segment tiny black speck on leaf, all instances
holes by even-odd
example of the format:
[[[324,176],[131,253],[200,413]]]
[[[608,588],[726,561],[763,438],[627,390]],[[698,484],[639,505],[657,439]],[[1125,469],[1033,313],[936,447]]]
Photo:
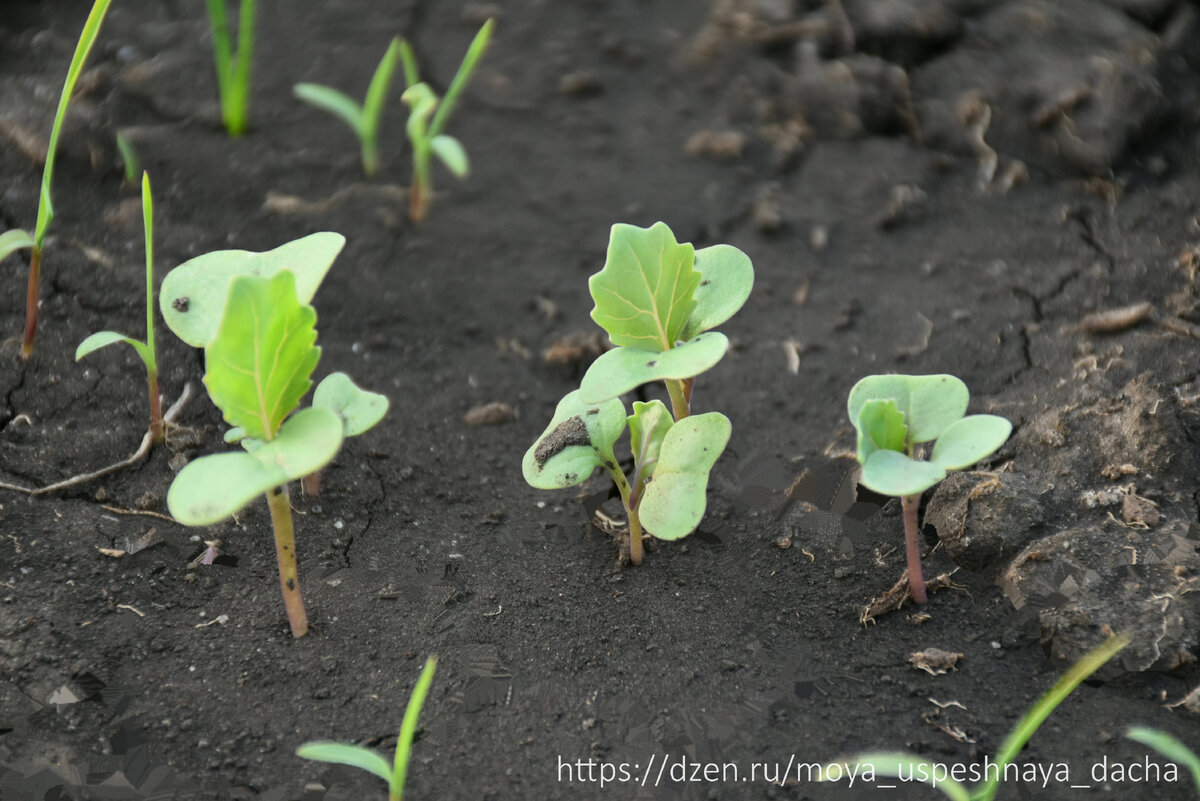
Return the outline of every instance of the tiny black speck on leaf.
[[[657,360],[651,360],[646,363],[646,367],[648,368],[652,368],[656,366],[657,362]]]
[[[289,591],[294,590],[295,588],[295,583],[294,579],[290,578],[287,581],[287,586]]]
[[[710,285],[711,281],[707,279],[705,279],[700,282],[699,286],[705,286]]]
[[[186,296],[182,296],[174,299],[172,302],[172,307],[177,311],[183,313],[188,311],[190,303],[190,299]]]

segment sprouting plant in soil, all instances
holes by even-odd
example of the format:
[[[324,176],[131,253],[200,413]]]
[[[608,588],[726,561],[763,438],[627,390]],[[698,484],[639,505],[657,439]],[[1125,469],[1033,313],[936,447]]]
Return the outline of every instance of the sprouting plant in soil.
[[[549,425],[523,457],[523,474],[528,484],[541,489],[561,489],[586,481],[596,467],[603,467],[615,482],[629,522],[629,561],[639,565],[643,557],[643,531],[665,541],[686,537],[699,525],[705,510],[708,475],[729,440],[731,422],[717,411],[691,416],[691,400],[695,377],[715,365],[729,349],[727,337],[710,329],[731,317],[746,302],[753,284],[753,268],[747,255],[729,245],[718,245],[696,251],[691,244],[677,242],[669,227],[661,222],[645,229],[623,224],[613,225],[604,268],[588,281],[595,305],[592,315],[616,347],[597,358],[585,375],[579,389],[562,398]],[[670,411],[662,401],[636,402],[629,417],[619,396],[644,384],[663,380],[673,404]],[[628,427],[634,470],[626,477],[614,455],[614,445]]]
[[[28,359],[33,353],[38,318],[40,273],[45,239],[54,215],[51,188],[59,137],[74,88],[89,53],[97,37],[111,0],[95,0],[76,45],[60,97],[49,140],[40,188],[38,212],[33,234],[17,229],[0,234],[0,261],[16,250],[32,248],[27,288],[26,322],[21,352],[23,358]]]
[[[360,142],[362,166],[365,175],[370,176],[377,172],[380,166],[379,147],[379,132],[385,100],[398,62],[400,51],[400,39],[394,38],[375,71],[362,104],[340,91],[328,86],[310,83],[299,83],[294,88],[294,94],[299,98],[342,119],[354,131]]]
[[[406,707],[391,765],[376,752],[361,746],[331,741],[313,741],[302,744],[296,751],[297,755],[305,759],[360,768],[379,777],[388,783],[389,801],[402,801],[412,744],[415,737],[420,713],[432,682],[437,663],[436,657],[430,656],[427,660]]]
[[[1191,773],[1198,797],[1200,797],[1200,755],[1172,735],[1156,729],[1140,726],[1135,726],[1126,731],[1125,736],[1130,739],[1152,748],[1167,759],[1185,766]]]
[[[945,478],[947,471],[967,468],[999,449],[1010,436],[1012,424],[1002,417],[984,414],[965,416],[970,394],[962,380],[950,375],[876,375],[864,378],[852,388],[848,401],[848,414],[857,432],[857,457],[862,467],[861,484],[878,493],[901,498],[904,521],[907,563],[910,594],[916,603],[926,602],[926,589],[922,574],[917,511],[922,493]],[[918,446],[936,440],[928,460],[919,458]]]
[[[460,179],[466,177],[469,171],[469,163],[465,149],[456,138],[442,133],[460,95],[467,85],[490,40],[494,26],[494,20],[489,19],[475,36],[444,96],[440,100],[430,85],[420,80],[414,53],[408,41],[400,40],[400,53],[406,80],[406,89],[401,98],[410,108],[406,131],[412,146],[414,174],[410,193],[409,216],[414,223],[420,223],[427,214],[433,191],[431,168],[432,156],[436,154],[449,171]]]
[[[146,341],[142,342],[114,331],[105,331],[94,333],[83,340],[77,348],[75,356],[76,361],[93,352],[114,343],[124,342],[132,347],[145,365],[147,374],[149,397],[150,429],[152,442],[161,443],[165,435],[161,399],[158,384],[158,370],[156,354],[154,322],[153,247],[153,204],[149,176],[143,172],[142,181],[142,199],[145,240],[146,270]]]
[[[230,24],[226,0],[206,0],[214,51],[214,58],[223,123],[231,136],[239,137],[247,130],[251,72],[254,44],[255,0],[240,0],[236,44]]]
[[[822,771],[822,780],[835,781],[847,776],[857,776],[869,782],[881,776],[929,784],[939,790],[952,801],[993,801],[1010,765],[1045,720],[1077,687],[1130,642],[1128,635],[1117,635],[1109,638],[1094,648],[1066,671],[1063,675],[1020,719],[1002,743],[994,761],[989,765],[983,780],[970,789],[949,775],[947,767],[935,764],[916,755],[902,752],[877,752],[865,753],[825,765]]]
[[[283,268],[267,278],[243,274],[232,278],[217,333],[205,347],[206,371],[204,381],[210,396],[236,431],[245,451],[209,455],[190,462],[176,477],[167,495],[168,509],[179,522],[194,526],[211,525],[231,516],[260,494],[266,496],[273,526],[281,588],[292,634],[298,638],[307,633],[307,618],[300,592],[288,483],[322,469],[336,456],[348,429],[363,430],[360,423],[343,418],[335,408],[317,405],[297,410],[321,355],[316,344],[316,310],[298,299],[294,274]],[[341,392],[334,393],[342,407],[379,406],[381,395],[369,403],[345,399],[343,392],[363,393],[340,376]]]

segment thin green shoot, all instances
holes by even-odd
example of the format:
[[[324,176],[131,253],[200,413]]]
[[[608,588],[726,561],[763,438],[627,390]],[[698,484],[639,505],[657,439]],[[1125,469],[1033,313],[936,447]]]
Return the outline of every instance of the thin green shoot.
[[[461,94],[465,89],[490,40],[495,23],[494,19],[489,19],[475,36],[444,97],[440,99],[428,84],[420,81],[414,53],[408,41],[400,40],[400,53],[407,87],[401,99],[411,107],[406,131],[413,148],[414,177],[410,193],[409,217],[415,223],[421,222],[427,214],[433,191],[431,168],[432,156],[436,154],[445,166],[458,178],[465,178],[469,172],[469,162],[464,148],[457,139],[442,133]]]
[[[0,261],[16,250],[28,248],[32,249],[27,287],[26,321],[21,352],[22,359],[29,359],[33,352],[38,320],[39,288],[44,241],[54,216],[51,188],[59,138],[72,94],[83,67],[97,37],[111,0],[96,0],[78,40],[59,100],[50,136],[39,195],[39,204],[35,228],[32,235],[22,230],[12,230],[0,235]]]
[[[432,682],[437,663],[436,656],[429,656],[406,707],[391,766],[377,753],[360,746],[330,741],[313,741],[302,744],[296,751],[297,755],[306,759],[355,767],[368,771],[388,783],[390,801],[402,801],[413,741],[415,737],[420,713]]]
[[[248,123],[250,84],[254,44],[255,0],[240,0],[236,47],[234,44],[227,11],[226,0],[206,0],[214,51],[214,57],[223,123],[231,136],[238,137],[245,133]]]
[[[376,173],[380,167],[379,144],[379,133],[385,100],[400,56],[401,42],[399,38],[394,38],[375,71],[362,104],[336,89],[314,83],[301,83],[294,86],[295,96],[342,119],[353,130],[360,141],[362,166],[365,175],[370,176]]]
[[[129,185],[135,184],[138,174],[142,172],[136,152],[129,137],[122,132],[118,132],[115,137],[117,148],[122,160],[124,175],[124,182]]]
[[[1126,731],[1125,737],[1150,747],[1166,758],[1183,765],[1191,772],[1198,796],[1200,796],[1200,756],[1182,742],[1173,736],[1163,731],[1141,726],[1135,726]]]
[[[151,441],[158,444],[165,440],[165,431],[158,382],[158,372],[156,356],[154,308],[153,255],[153,204],[150,181],[147,173],[142,174],[142,198],[145,239],[146,267],[145,283],[146,291],[146,316],[147,338],[145,343],[112,331],[103,331],[90,335],[78,347],[75,355],[76,361],[99,349],[118,342],[129,344],[143,361],[147,372],[149,399]]]

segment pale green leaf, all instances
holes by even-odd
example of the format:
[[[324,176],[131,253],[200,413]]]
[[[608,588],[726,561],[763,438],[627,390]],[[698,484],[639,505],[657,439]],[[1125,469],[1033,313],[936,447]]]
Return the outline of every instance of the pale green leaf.
[[[375,426],[388,411],[389,401],[385,396],[359,388],[346,373],[337,372],[329,375],[319,384],[314,392],[312,406],[326,408],[337,413],[344,423],[344,433],[345,437],[356,436]]]
[[[613,470],[619,469],[613,454],[613,445],[623,432],[626,424],[625,408],[619,399],[610,399],[598,404],[590,404],[583,401],[578,390],[567,394],[559,403],[550,424],[525,454],[522,466],[524,478],[531,486],[541,489],[558,489],[572,486],[586,480],[597,466],[605,466]]]
[[[338,233],[320,232],[287,243],[273,250],[261,253],[238,250],[213,251],[190,260],[171,271],[163,280],[160,290],[160,307],[164,320],[178,337],[193,347],[205,347],[216,334],[221,318],[231,279],[239,275],[254,275],[267,278],[284,269],[294,273],[297,298],[303,303],[309,302],[345,243],[345,238]]]
[[[360,138],[364,134],[364,112],[358,102],[344,93],[331,87],[310,83],[298,83],[293,88],[293,92],[296,97],[343,120]]]
[[[114,343],[123,342],[132,346],[144,363],[148,363],[150,356],[147,346],[142,342],[112,331],[104,331],[95,333],[87,337],[77,348],[75,358],[78,361],[93,352]]]
[[[283,269],[272,277],[240,276],[232,280],[222,320],[217,335],[205,349],[206,371],[204,382],[212,398],[230,425],[244,428],[248,436],[266,441],[272,440],[282,421],[295,409],[311,385],[310,377],[319,360],[320,348],[316,347],[316,314],[312,307],[297,301],[292,272]]]
[[[1005,443],[1012,431],[1012,424],[1004,418],[993,415],[980,414],[965,417],[949,426],[938,438],[929,460],[948,470],[959,470],[970,466],[995,452]]]
[[[970,792],[964,785],[948,776],[948,766],[939,766],[918,756],[900,752],[877,752],[860,754],[840,762],[829,763],[821,769],[819,780],[833,782],[846,782],[852,774],[860,782],[865,774],[877,777],[902,778],[906,781],[914,781],[933,786],[952,801],[970,801]]]
[[[890,450],[878,450],[871,454],[863,466],[860,482],[869,489],[881,494],[897,497],[902,497],[921,493],[941,481],[946,475],[945,468],[927,461],[914,460],[902,453]]]
[[[687,340],[726,321],[744,305],[752,290],[754,275],[751,261],[745,253],[730,245],[720,244],[701,249],[695,252],[694,267],[702,276],[695,294],[696,305],[680,337]]]
[[[0,262],[12,253],[20,249],[31,248],[35,247],[35,241],[29,233],[20,229],[13,229],[0,234]]]
[[[695,295],[702,275],[694,269],[694,250],[691,244],[677,242],[671,230],[665,223],[659,222],[646,229],[619,223],[612,227],[604,268],[588,280],[595,306],[590,315],[608,334],[614,345],[653,351],[664,351],[674,347],[682,337],[684,329],[696,307]]]
[[[264,443],[252,452],[229,452],[202,457],[191,462],[177,475],[168,492],[167,502],[170,512],[180,523],[193,526],[214,524],[234,514],[259,495],[322,469],[335,457],[342,441],[342,423],[336,414],[326,409],[307,408],[299,411],[284,423],[273,441]]]
[[[633,407],[633,414],[626,419],[631,435],[631,446],[639,478],[646,479],[652,476],[658,462],[663,439],[674,423],[671,413],[661,401],[655,400],[648,402],[634,402]]]
[[[466,177],[469,173],[469,162],[467,154],[461,143],[456,139],[447,135],[438,135],[431,140],[430,145],[433,151],[452,174],[461,179]]]
[[[377,776],[390,784],[391,780],[391,767],[385,759],[376,752],[360,746],[330,741],[312,741],[303,744],[297,748],[296,755],[310,760],[343,765],[362,769]]]
[[[895,401],[891,400],[872,400],[866,402],[861,408],[856,428],[858,433],[857,454],[860,464],[865,464],[871,454],[879,450],[904,451],[907,437],[907,427]]]
[[[373,75],[362,105],[362,117],[365,130],[373,130],[377,132],[387,94],[400,57],[401,41],[398,37],[394,37],[376,69]]]
[[[1173,736],[1165,732],[1141,726],[1131,727],[1125,734],[1126,737],[1153,748],[1161,755],[1188,768],[1192,775],[1197,792],[1200,796],[1200,757],[1182,742]]]
[[[661,445],[658,463],[653,477],[646,487],[638,508],[638,515],[645,530],[660,539],[673,540],[687,536],[701,523],[706,507],[706,493],[709,473],[729,440],[731,429],[730,421],[721,413],[711,412],[706,414],[689,416],[675,423],[667,433]]]
[[[953,423],[962,418],[969,404],[969,393],[965,384],[959,379],[951,375],[910,376],[889,374],[869,376],[859,381],[851,390],[848,401],[848,410],[851,422],[856,425],[862,405],[869,400],[895,400],[909,428],[909,445],[934,440]]]
[[[437,657],[431,654],[427,660],[414,688],[406,707],[394,754],[392,772],[389,788],[393,798],[399,801],[402,797],[406,779],[412,744],[415,736],[420,714],[431,685],[437,665]]]
[[[704,372],[719,362],[728,350],[728,339],[720,332],[708,332],[669,350],[659,352],[623,347],[615,348],[604,353],[594,361],[585,374],[579,390],[583,399],[588,402],[597,402],[621,395],[643,384],[666,379],[687,379]]]
[[[245,429],[239,426],[228,429],[223,436],[223,441],[230,444],[243,441],[246,437]]]

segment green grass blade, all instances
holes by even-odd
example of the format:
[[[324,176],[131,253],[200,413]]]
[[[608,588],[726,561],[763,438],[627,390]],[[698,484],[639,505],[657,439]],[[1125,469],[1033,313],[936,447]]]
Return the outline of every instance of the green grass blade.
[[[401,801],[406,777],[411,748],[421,710],[433,679],[437,664],[437,656],[429,656],[415,686],[405,711],[395,753],[391,779],[389,785],[391,796],[396,801]]]
[[[152,373],[157,372],[154,309],[153,246],[153,201],[148,173],[142,172],[142,199],[145,240],[146,270],[146,310],[147,332],[146,346],[147,354],[146,362],[148,370]]]
[[[391,771],[386,759],[373,751],[359,746],[329,741],[311,741],[303,744],[297,748],[296,754],[302,758],[322,762],[345,765],[365,770],[390,783]]]
[[[405,77],[406,89],[410,88],[420,82],[419,73],[414,52],[408,41],[400,38],[399,51]]]
[[[972,797],[976,801],[992,801],[998,789],[1000,779],[1004,771],[1050,714],[1075,688],[1132,641],[1127,635],[1122,634],[1108,639],[1092,650],[1072,666],[1021,718],[1002,744],[995,761],[998,769],[995,777],[981,785]]]
[[[1200,793],[1200,757],[1183,743],[1171,735],[1164,732],[1146,727],[1137,726],[1129,729],[1126,733],[1126,737],[1153,748],[1166,758],[1186,766],[1191,772],[1198,796]]]
[[[254,0],[240,0],[237,52],[232,65],[232,70],[229,101],[225,110],[227,128],[231,135],[238,136],[244,133],[247,127],[251,72],[254,50],[255,4]]]
[[[313,83],[299,83],[294,86],[293,93],[296,97],[341,119],[361,138],[363,136],[364,116],[362,110],[357,101],[337,89]]]
[[[437,110],[428,130],[430,139],[440,134],[448,119],[458,98],[468,83],[478,62],[488,46],[495,24],[494,19],[489,19],[476,35]]]
[[[388,90],[392,81],[400,57],[401,43],[400,38],[394,38],[376,69],[369,86],[362,107],[362,115],[364,119],[364,129],[376,136],[378,131]]]
[[[233,52],[225,0],[206,0],[214,52],[214,60],[218,83],[218,89],[223,108],[225,99],[229,92],[229,87],[232,70]]]
[[[35,247],[35,241],[29,233],[21,229],[13,229],[0,234],[0,262],[10,254],[21,249]]]
[[[38,215],[34,235],[36,246],[41,248],[53,215],[53,208],[49,201],[58,141],[70,100],[80,73],[97,37],[111,0],[96,0],[86,22],[77,44],[60,97],[50,137],[43,174]]]
[[[131,185],[135,182],[137,174],[140,170],[139,161],[131,141],[125,134],[118,132],[115,137],[117,148],[121,156],[126,183]]]

